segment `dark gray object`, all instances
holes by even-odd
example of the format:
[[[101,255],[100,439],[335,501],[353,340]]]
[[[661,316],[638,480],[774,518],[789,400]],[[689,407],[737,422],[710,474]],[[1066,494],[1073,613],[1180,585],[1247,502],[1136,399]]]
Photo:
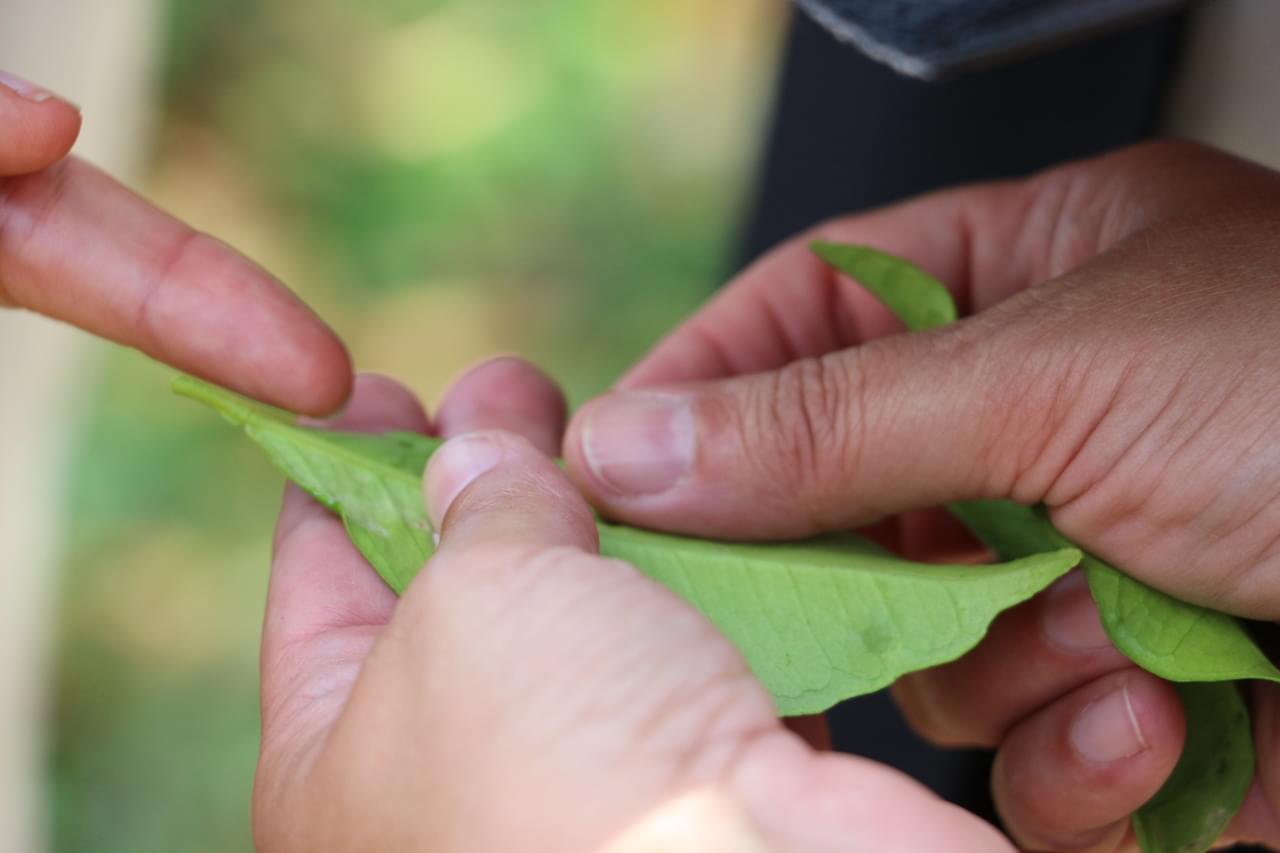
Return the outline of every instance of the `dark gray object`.
[[[797,4],[841,40],[851,42],[869,56],[909,76],[932,80],[964,68],[989,64],[1111,28],[1184,5],[1188,0],[796,0]]]

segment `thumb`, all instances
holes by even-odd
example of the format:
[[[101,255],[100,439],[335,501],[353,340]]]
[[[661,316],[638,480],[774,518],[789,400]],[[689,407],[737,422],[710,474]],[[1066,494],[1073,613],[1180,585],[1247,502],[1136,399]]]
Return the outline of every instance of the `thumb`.
[[[1029,397],[1054,383],[1027,381],[1033,369],[1025,359],[1002,357],[993,350],[1007,345],[982,317],[949,327],[921,334],[901,335],[815,359],[801,360],[775,371],[718,381],[615,392],[588,403],[571,424],[564,448],[571,476],[604,513],[641,525],[726,538],[794,537],[860,525],[890,514],[970,497],[1007,497],[1034,502],[1037,478],[1016,466],[1035,457],[1047,424],[1018,416],[1018,412],[1053,411]]]
[[[480,547],[515,547],[535,550],[568,546],[590,553],[599,549],[593,517],[582,498],[549,457],[538,451],[528,440],[513,433],[493,430],[465,434],[449,440],[429,460],[424,477],[424,500],[434,529],[440,532],[441,543],[438,555],[444,559]]]
[[[22,175],[47,167],[67,154],[74,143],[79,131],[81,118],[78,109],[68,102],[40,87],[6,71],[0,70],[0,176]]]

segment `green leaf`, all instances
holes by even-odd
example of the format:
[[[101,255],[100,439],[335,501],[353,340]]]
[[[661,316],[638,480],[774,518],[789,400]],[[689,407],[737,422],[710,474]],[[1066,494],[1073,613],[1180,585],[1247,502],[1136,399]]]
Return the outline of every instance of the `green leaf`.
[[[935,279],[908,261],[870,247],[817,241],[810,246],[818,257],[858,282],[894,313],[910,330],[919,331],[949,324],[957,320],[957,311],[950,293]]]
[[[1141,667],[1165,679],[1176,682],[1204,682],[1249,679],[1280,681],[1280,673],[1256,644],[1240,620],[1233,616],[1179,600],[1126,575],[1087,553],[1082,565],[1108,635],[1119,649]]]
[[[1086,551],[1081,564],[1108,636],[1120,651],[1144,669],[1167,680],[1177,682],[1231,681],[1238,679],[1280,680],[1280,672],[1258,647],[1239,618],[1179,600],[1126,575]],[[948,509],[1002,559],[1012,559],[1072,545],[1052,524],[1044,511],[1004,501],[989,500],[954,503]]]
[[[1082,564],[1104,626],[1115,646],[1140,667],[1176,683],[1186,717],[1187,738],[1178,765],[1157,794],[1133,815],[1132,821],[1143,853],[1202,853],[1209,850],[1240,806],[1253,778],[1254,759],[1248,712],[1233,680],[1241,677],[1277,681],[1278,673],[1234,617],[1180,601],[1125,575],[1086,552]],[[1004,560],[1061,546],[1067,540],[1055,529],[1043,511],[1004,501],[976,501],[953,504],[948,509]]]
[[[991,566],[944,566],[910,563],[857,536],[829,537],[800,543],[746,544],[690,539],[602,523],[601,552],[626,560],[697,607],[741,650],[756,675],[768,686],[782,715],[817,713],[844,699],[883,688],[905,673],[955,660],[976,645],[999,612],[1036,594],[1071,569],[1080,552],[1070,548]]]
[[[820,712],[841,700],[883,688],[905,673],[954,660],[978,643],[997,613],[1036,594],[1074,566],[1081,556],[1073,547],[994,566],[937,566],[907,562],[858,537],[832,537],[805,543],[757,544],[715,542],[667,535],[600,522],[601,553],[625,560],[692,603],[735,643],[785,715]],[[434,549],[421,496],[421,471],[440,441],[405,432],[374,436],[310,429],[200,381],[182,376],[174,390],[212,406],[247,432],[288,476],[343,518],[354,543],[393,590],[401,593]]]
[[[397,594],[403,590],[433,550],[418,476],[406,474],[406,466],[425,461],[428,448],[406,439],[407,433],[395,433],[386,438],[298,427],[290,415],[255,403],[191,377],[179,376],[173,384],[174,391],[209,405],[239,427],[265,451],[274,464],[323,505],[341,516],[353,542],[384,580]]]
[[[1255,756],[1248,710],[1236,684],[1228,683],[1178,684],[1186,715],[1187,739],[1181,756],[1173,772],[1153,798],[1133,817],[1132,824],[1142,850],[1148,853],[1201,853],[1210,849],[1243,803],[1253,779]]]
[[[1054,539],[1056,532],[1049,521],[1040,515],[1035,508],[1003,500],[974,500],[948,504],[947,511],[960,520],[970,532],[997,555],[1015,554],[1019,557],[1055,548]]]

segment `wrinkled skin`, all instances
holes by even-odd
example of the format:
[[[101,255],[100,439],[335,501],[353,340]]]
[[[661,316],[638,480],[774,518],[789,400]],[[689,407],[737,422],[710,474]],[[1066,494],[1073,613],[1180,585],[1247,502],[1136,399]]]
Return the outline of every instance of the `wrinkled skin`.
[[[954,522],[926,509],[953,500],[987,497],[1046,503],[1057,526],[1071,539],[1155,587],[1187,600],[1255,619],[1280,617],[1280,175],[1195,145],[1165,142],[1065,166],[1027,180],[955,189],[820,226],[764,257],[643,359],[612,393],[589,403],[571,423],[564,450],[571,478],[603,512],[630,523],[705,536],[775,539],[875,523],[875,534],[914,558],[956,557],[974,547]],[[993,785],[999,809],[1019,844],[1038,849],[1114,851],[1133,848],[1127,817],[1159,788],[1176,761],[1185,732],[1181,709],[1170,686],[1135,668],[1107,642],[1081,580],[1073,575],[1033,601],[1002,616],[980,648],[958,662],[905,678],[894,692],[915,727],[935,742],[997,747]],[[909,336],[869,294],[815,260],[806,246],[814,238],[868,244],[909,258],[948,284],[969,318],[947,328]],[[1259,763],[1257,782],[1228,836],[1280,843],[1280,764],[1277,686],[1251,686]]]

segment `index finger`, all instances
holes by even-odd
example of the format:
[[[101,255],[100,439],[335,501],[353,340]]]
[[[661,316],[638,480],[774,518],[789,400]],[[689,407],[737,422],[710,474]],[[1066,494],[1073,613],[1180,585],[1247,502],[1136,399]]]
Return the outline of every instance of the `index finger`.
[[[424,479],[424,499],[434,527],[441,534],[436,563],[479,546],[507,547],[536,550],[550,550],[565,547],[587,552],[599,551],[598,535],[592,515],[580,493],[551,459],[538,451],[526,438],[499,430],[468,433],[448,441],[428,461]]]
[[[1015,185],[991,185],[942,192],[866,214],[834,220],[783,243],[745,270],[709,303],[662,341],[618,383],[624,389],[679,382],[714,380],[776,369],[799,359],[819,357],[902,329],[901,325],[879,301],[853,281],[835,272],[811,252],[809,244],[816,239],[869,245],[905,257],[948,285],[962,308],[969,304],[974,260],[988,243],[1008,241],[1020,190]],[[980,302],[996,302],[1017,289],[1017,275],[1002,267],[996,280],[986,276]]]
[[[92,166],[70,158],[38,173],[0,179],[0,303],[7,302],[65,321],[93,333],[140,350],[158,360],[275,405],[308,414],[325,414],[341,404],[350,390],[353,372],[343,344],[307,306],[272,276],[229,247],[163,213]]]

